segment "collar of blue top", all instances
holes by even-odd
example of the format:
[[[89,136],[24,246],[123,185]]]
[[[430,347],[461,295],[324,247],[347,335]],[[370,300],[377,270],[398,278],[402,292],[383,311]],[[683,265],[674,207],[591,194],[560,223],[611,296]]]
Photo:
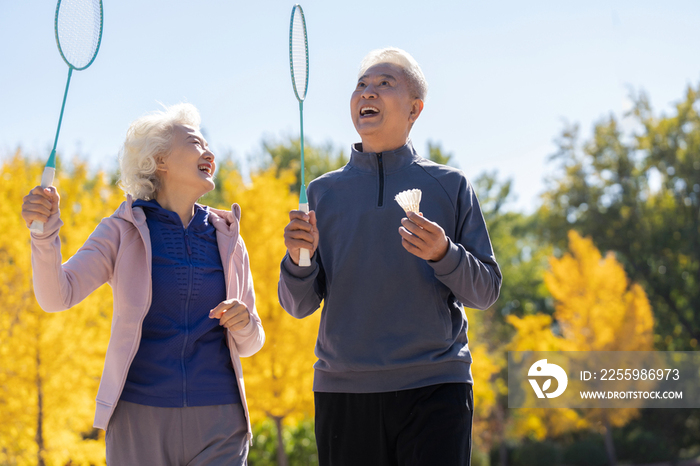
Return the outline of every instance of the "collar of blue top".
[[[133,207],[141,207],[147,216],[151,216],[159,221],[164,223],[173,224],[184,227],[178,214],[162,207],[155,199],[147,200],[136,199],[133,203]],[[192,219],[187,227],[197,231],[201,231],[208,227],[209,223],[209,207],[195,203],[194,208],[194,214]]]

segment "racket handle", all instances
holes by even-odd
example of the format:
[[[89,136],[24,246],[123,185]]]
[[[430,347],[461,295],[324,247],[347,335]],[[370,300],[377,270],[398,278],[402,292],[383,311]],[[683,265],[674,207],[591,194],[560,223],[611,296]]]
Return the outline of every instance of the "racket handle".
[[[299,266],[303,267],[307,267],[311,265],[310,262],[310,251],[307,249],[300,249]],[[299,210],[305,213],[309,213],[309,208],[308,203],[299,203]]]
[[[55,172],[55,168],[46,166],[42,175],[41,188],[47,188],[53,184]],[[41,222],[36,220],[32,222],[30,227],[30,231],[38,233],[43,233],[44,222]]]

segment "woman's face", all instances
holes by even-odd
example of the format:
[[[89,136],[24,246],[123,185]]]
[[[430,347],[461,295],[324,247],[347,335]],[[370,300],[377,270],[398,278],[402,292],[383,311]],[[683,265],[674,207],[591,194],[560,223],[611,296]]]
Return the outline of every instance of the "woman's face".
[[[173,133],[170,153],[160,161],[158,168],[162,183],[162,187],[170,191],[174,190],[178,192],[189,193],[193,191],[197,191],[197,198],[214,189],[215,185],[213,178],[216,166],[214,154],[210,151],[206,141],[199,130],[187,125],[175,125]]]

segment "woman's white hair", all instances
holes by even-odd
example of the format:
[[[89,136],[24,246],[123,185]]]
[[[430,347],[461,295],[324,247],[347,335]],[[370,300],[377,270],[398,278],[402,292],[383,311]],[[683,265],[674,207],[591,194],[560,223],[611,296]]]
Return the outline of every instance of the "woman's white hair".
[[[199,130],[201,119],[199,112],[194,105],[187,103],[180,103],[146,115],[139,118],[130,125],[119,157],[120,175],[118,185],[126,194],[130,194],[136,199],[148,200],[153,198],[160,187],[160,181],[156,173],[157,163],[170,154],[175,125],[187,125]]]
[[[381,49],[377,49],[370,52],[363,58],[358,75],[358,79],[365,74],[368,68],[377,64],[384,63],[389,63],[399,66],[404,72],[409,84],[409,88],[413,94],[412,97],[425,101],[427,95],[428,87],[427,82],[421,69],[417,62],[410,54],[403,50],[395,47],[389,47]]]

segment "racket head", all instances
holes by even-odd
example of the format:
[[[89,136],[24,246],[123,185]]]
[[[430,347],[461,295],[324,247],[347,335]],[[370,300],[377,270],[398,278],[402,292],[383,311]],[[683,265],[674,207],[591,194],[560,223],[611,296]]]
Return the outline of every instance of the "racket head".
[[[103,7],[102,0],[58,0],[55,17],[54,25],[56,41],[61,56],[68,66],[76,70],[84,70],[92,64],[99,50],[102,36],[103,24]]]
[[[300,102],[306,98],[308,87],[308,76],[309,66],[308,45],[307,32],[304,14],[300,5],[296,4],[292,10],[290,23],[289,42],[290,68],[293,87],[295,95]]]

